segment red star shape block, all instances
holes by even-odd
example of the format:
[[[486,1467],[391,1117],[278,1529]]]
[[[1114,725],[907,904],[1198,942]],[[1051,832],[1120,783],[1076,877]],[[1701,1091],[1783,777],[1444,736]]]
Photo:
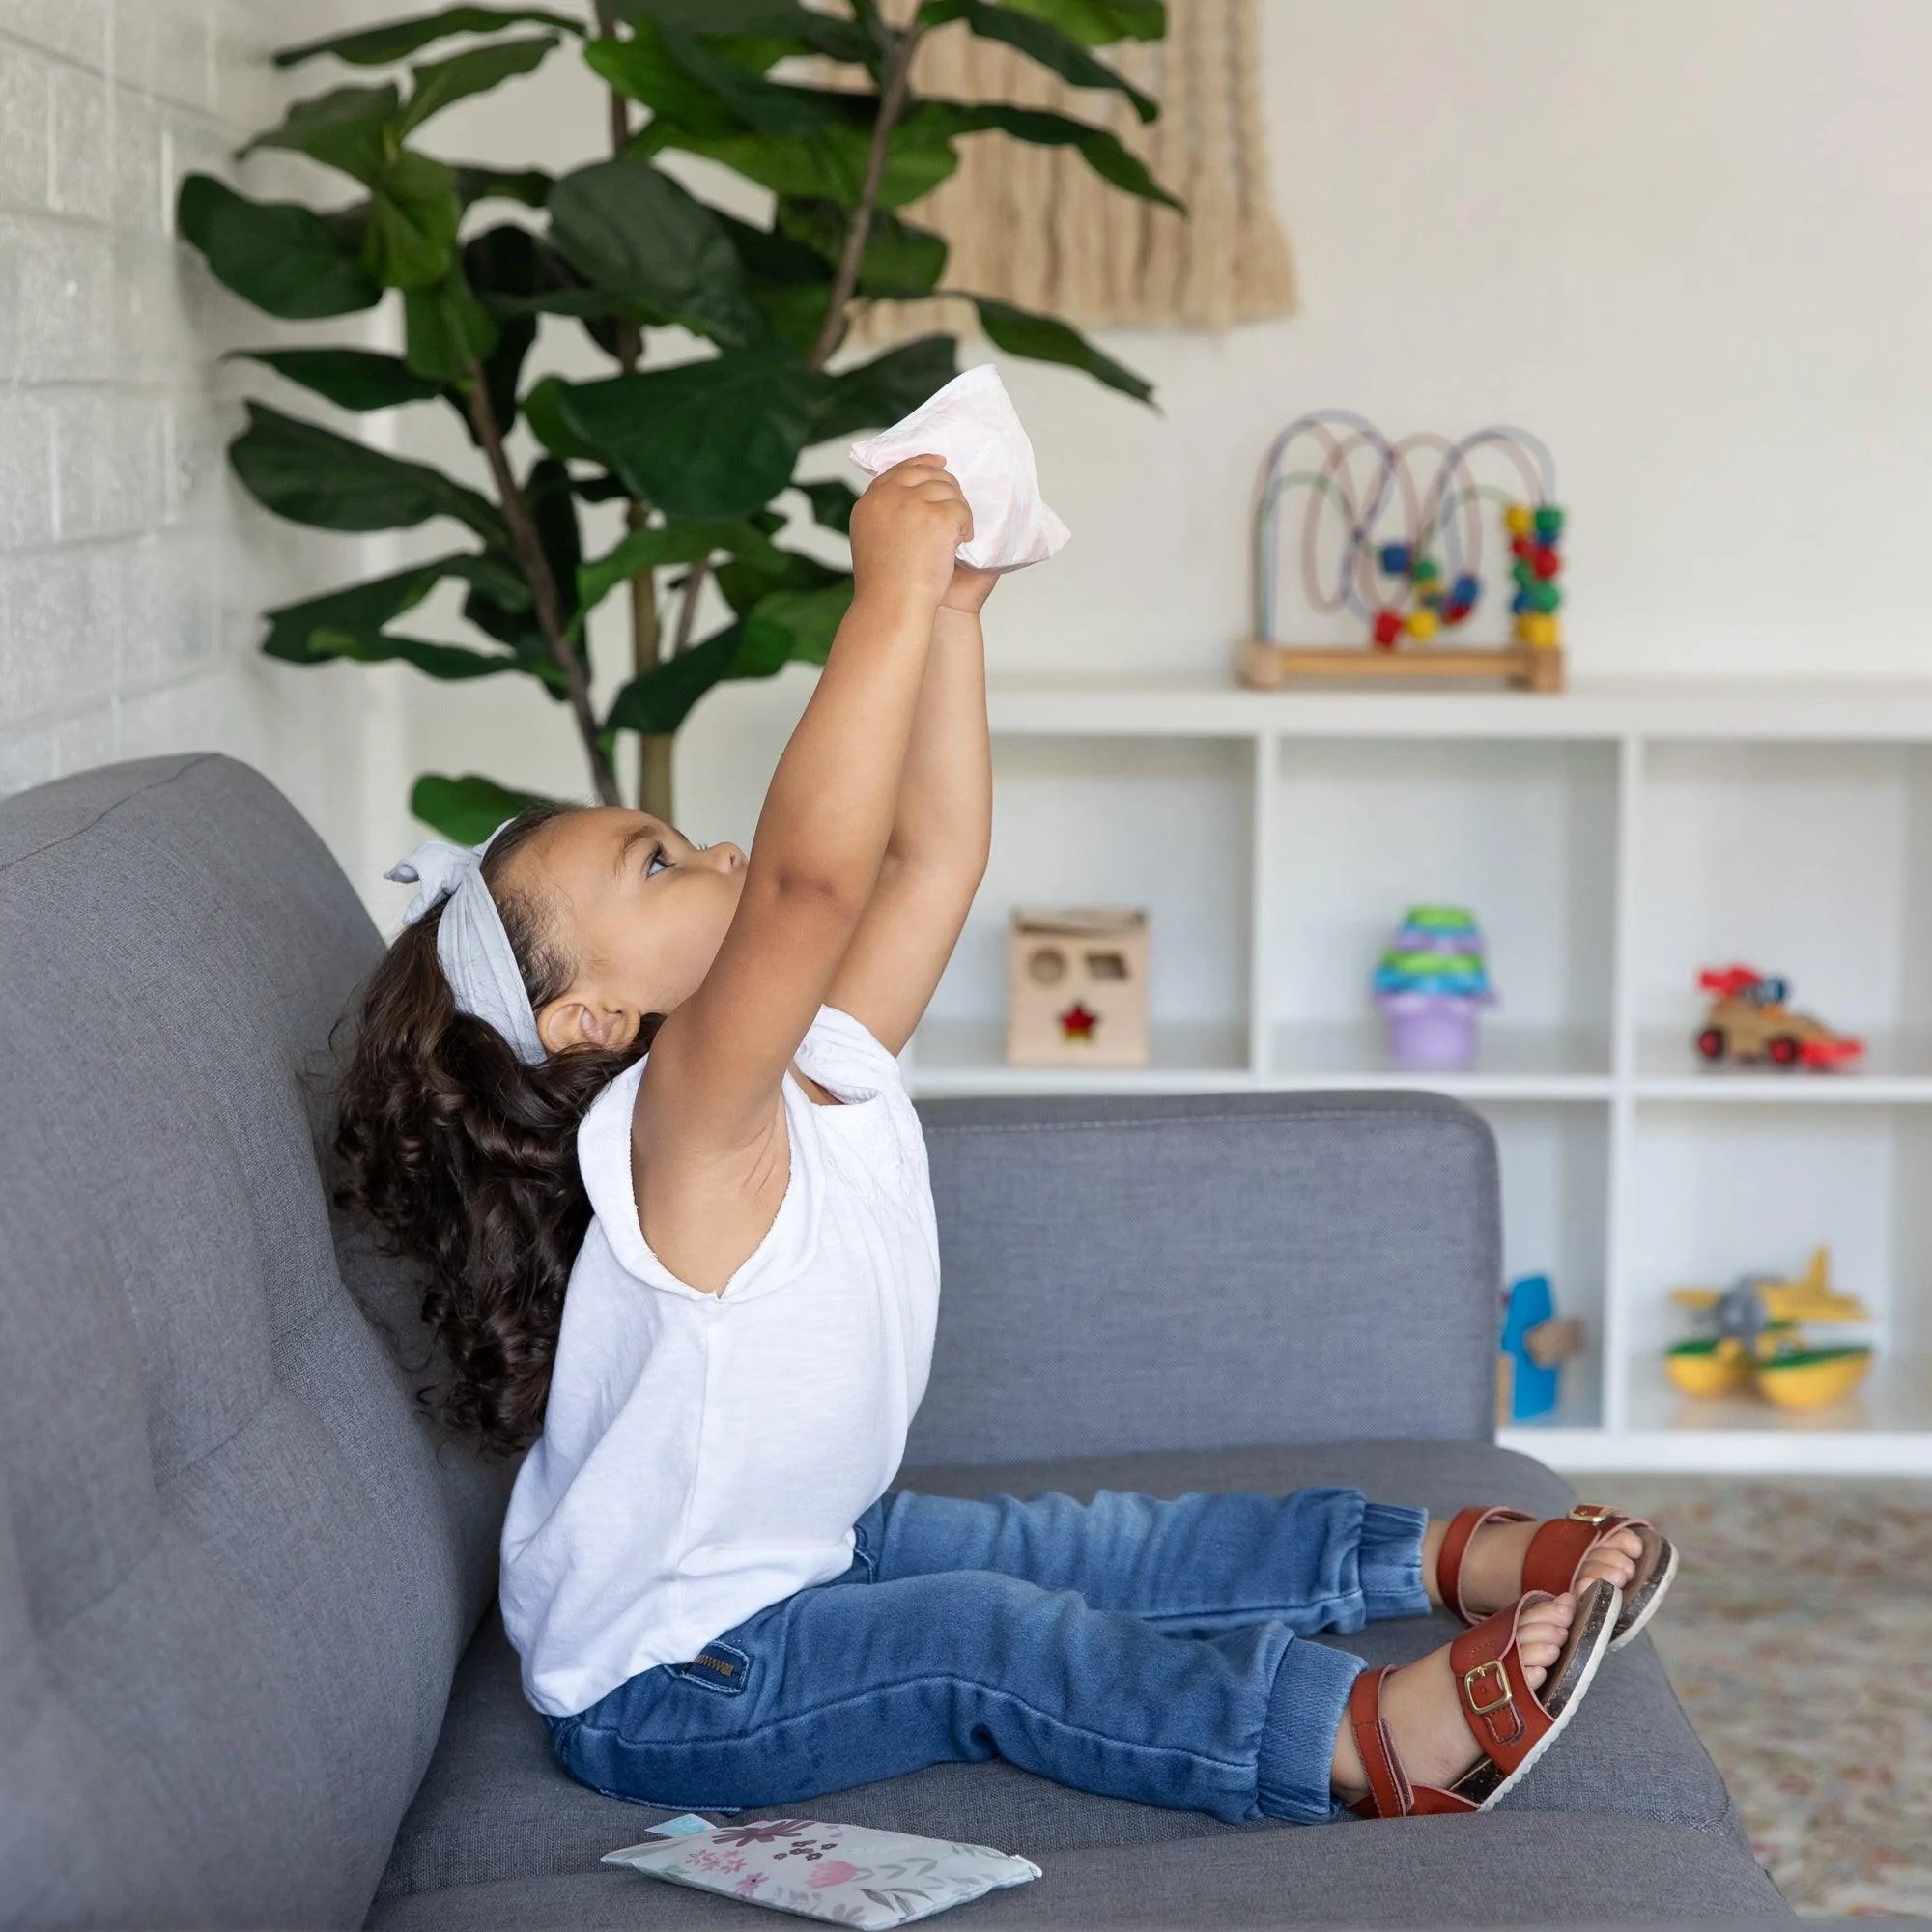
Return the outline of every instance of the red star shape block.
[[[1087,1008],[1082,1001],[1058,1015],[1065,1040],[1092,1040],[1099,1016]]]

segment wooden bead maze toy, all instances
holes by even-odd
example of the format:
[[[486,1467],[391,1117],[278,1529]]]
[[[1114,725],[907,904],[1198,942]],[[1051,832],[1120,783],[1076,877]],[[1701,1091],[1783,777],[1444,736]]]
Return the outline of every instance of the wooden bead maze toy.
[[[1531,692],[1558,692],[1565,682],[1560,619],[1564,509],[1555,501],[1553,462],[1545,444],[1525,431],[1499,425],[1482,429],[1457,441],[1424,431],[1391,443],[1366,417],[1330,408],[1299,416],[1272,441],[1258,476],[1253,524],[1253,625],[1237,665],[1242,681],[1263,689],[1326,678],[1496,682]],[[1500,644],[1463,643],[1459,635],[1485,602],[1485,521],[1494,513],[1498,547],[1508,559],[1510,636]],[[1360,643],[1283,640],[1282,552],[1293,538],[1298,562],[1297,622],[1305,629],[1355,630]]]

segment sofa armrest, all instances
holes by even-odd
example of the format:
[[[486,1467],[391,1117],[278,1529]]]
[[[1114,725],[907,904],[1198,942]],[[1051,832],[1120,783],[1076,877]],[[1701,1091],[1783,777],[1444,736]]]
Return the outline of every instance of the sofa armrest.
[[[910,1434],[908,1463],[975,1463],[1134,1450],[1349,1439],[1472,1439],[1492,1435],[1501,1278],[1497,1169],[1491,1130],[1468,1107],[1429,1094],[1317,1094],[925,1101],[922,1103],[942,1244],[943,1291],[930,1383]]]

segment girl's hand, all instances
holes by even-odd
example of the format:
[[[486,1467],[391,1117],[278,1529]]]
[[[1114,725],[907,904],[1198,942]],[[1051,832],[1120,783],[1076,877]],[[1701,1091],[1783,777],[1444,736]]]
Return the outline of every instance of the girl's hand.
[[[953,584],[955,549],[973,536],[973,518],[958,485],[938,455],[922,455],[905,460],[877,475],[854,507],[850,529],[857,598],[884,597],[908,600],[928,611],[936,609]]]
[[[980,569],[961,563],[955,563],[951,583],[941,602],[941,608],[955,610],[968,614],[978,614],[999,582],[999,572]]]

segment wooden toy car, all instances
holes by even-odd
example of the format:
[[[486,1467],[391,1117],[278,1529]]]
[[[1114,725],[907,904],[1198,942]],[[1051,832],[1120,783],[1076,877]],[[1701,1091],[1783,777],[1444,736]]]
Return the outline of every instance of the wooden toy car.
[[[1778,1066],[1835,1067],[1855,1062],[1864,1051],[1861,1039],[1835,1032],[1814,1016],[1789,1009],[1787,981],[1742,964],[1700,972],[1699,987],[1714,997],[1696,1039],[1697,1051],[1708,1061],[1768,1062]]]

